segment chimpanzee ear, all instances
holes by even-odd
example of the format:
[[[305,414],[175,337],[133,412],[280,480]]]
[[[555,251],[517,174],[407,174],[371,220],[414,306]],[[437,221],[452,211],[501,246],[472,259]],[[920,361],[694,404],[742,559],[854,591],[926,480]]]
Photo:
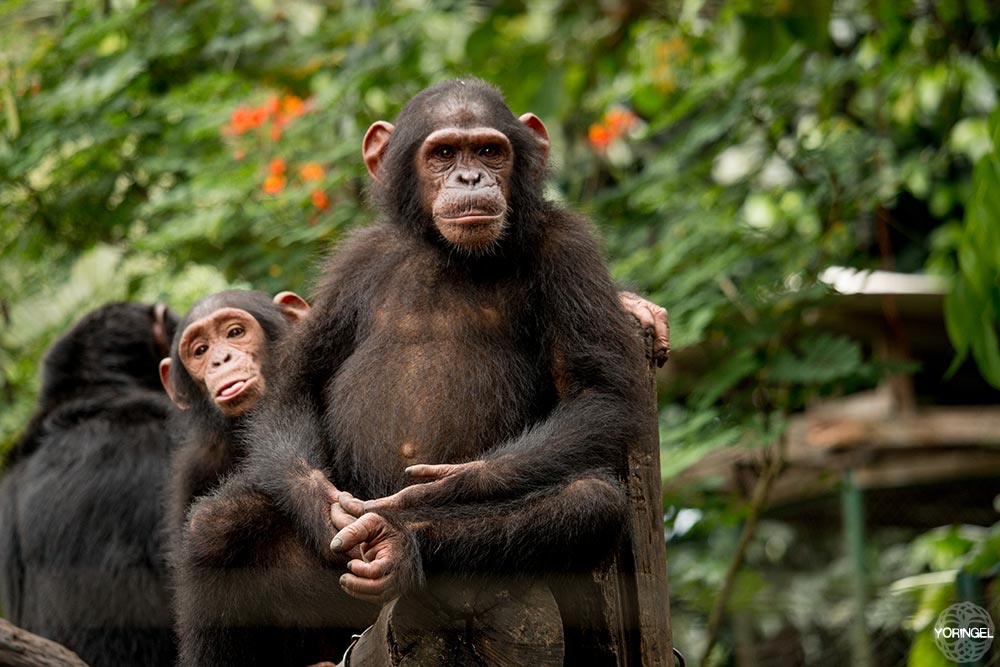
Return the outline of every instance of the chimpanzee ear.
[[[189,407],[188,403],[179,396],[175,391],[170,382],[170,371],[172,363],[172,359],[168,357],[161,360],[159,367],[159,373],[162,384],[168,395],[174,404],[181,410],[185,410]]]
[[[293,324],[298,322],[305,318],[309,313],[311,309],[309,305],[303,298],[291,291],[283,291],[274,296],[273,302],[279,309],[284,317],[288,322]]]
[[[527,126],[535,134],[542,152],[543,159],[546,163],[549,155],[550,143],[549,136],[544,124],[537,116],[532,113],[525,113],[519,117],[520,122]]]
[[[363,140],[362,153],[368,172],[375,181],[381,183],[378,172],[391,136],[394,130],[394,125],[385,121],[378,121],[370,126]]]

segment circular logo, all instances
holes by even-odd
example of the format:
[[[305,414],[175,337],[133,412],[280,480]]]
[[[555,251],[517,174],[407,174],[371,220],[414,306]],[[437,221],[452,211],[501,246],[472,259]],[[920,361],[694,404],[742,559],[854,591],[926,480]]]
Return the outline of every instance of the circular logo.
[[[988,651],[994,636],[995,628],[991,618],[986,610],[970,602],[962,602],[946,608],[938,618],[934,627],[934,637],[936,645],[946,658],[957,663],[972,662],[982,657]]]

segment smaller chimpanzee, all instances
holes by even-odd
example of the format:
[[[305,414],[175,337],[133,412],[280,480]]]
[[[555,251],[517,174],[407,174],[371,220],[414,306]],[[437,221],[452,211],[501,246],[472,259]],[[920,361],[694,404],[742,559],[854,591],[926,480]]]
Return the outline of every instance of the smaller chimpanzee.
[[[161,488],[172,448],[166,422],[171,403],[161,390],[156,368],[176,327],[176,318],[163,305],[109,304],[87,315],[48,350],[43,363],[42,385],[34,417],[9,456],[8,468],[0,484],[0,596],[6,616],[17,625],[67,646],[94,667],[119,667],[123,665],[172,666],[176,655],[163,555]]]
[[[172,462],[167,514],[171,535],[176,535],[183,525],[188,507],[193,499],[210,492],[242,457],[245,449],[239,434],[245,416],[256,404],[266,389],[270,352],[291,325],[308,314],[309,305],[293,292],[282,292],[272,298],[258,291],[229,290],[203,298],[193,306],[180,323],[168,357],[160,361],[160,378],[165,389],[179,409],[172,421],[172,431],[179,436],[180,444]]]

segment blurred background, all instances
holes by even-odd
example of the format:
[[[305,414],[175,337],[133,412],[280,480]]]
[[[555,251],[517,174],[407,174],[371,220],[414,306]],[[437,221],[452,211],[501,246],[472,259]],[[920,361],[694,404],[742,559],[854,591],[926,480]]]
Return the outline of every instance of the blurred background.
[[[77,316],[108,300],[166,301],[180,314],[199,296],[230,286],[308,292],[319,260],[350,227],[370,222],[360,138],[371,121],[392,118],[407,99],[430,82],[472,73],[500,86],[515,114],[533,111],[547,123],[554,144],[550,196],[588,214],[600,231],[614,277],[670,310],[673,355],[658,375],[665,517],[674,639],[693,665],[713,645],[707,664],[758,667],[785,665],[951,665],[933,640],[933,623],[950,604],[970,599],[1000,618],[1000,224],[1000,13],[993,1],[726,0],[475,2],[412,0],[319,3],[302,0],[0,1],[0,453],[8,448],[32,412],[40,354]],[[1000,645],[975,663],[1000,665]]]

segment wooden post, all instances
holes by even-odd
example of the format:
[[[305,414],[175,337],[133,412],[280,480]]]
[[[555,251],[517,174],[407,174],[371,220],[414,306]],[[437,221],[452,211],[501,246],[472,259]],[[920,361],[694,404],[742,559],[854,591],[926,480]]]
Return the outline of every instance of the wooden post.
[[[628,475],[625,481],[632,510],[632,521],[629,532],[608,570],[593,573],[591,586],[581,586],[577,580],[564,586],[554,583],[553,587],[563,612],[566,635],[566,664],[583,667],[674,667],[670,622],[662,500],[658,418],[655,381],[655,363],[651,355],[652,340],[647,338],[649,365],[642,436],[628,451]]]
[[[658,412],[655,381],[655,364],[650,360],[643,436],[629,451],[629,477],[626,483],[634,516],[630,539],[626,540],[617,559],[619,596],[624,600],[619,612],[627,614],[619,624],[625,627],[628,653],[620,657],[617,666],[670,667],[674,664],[670,623],[660,459]]]

